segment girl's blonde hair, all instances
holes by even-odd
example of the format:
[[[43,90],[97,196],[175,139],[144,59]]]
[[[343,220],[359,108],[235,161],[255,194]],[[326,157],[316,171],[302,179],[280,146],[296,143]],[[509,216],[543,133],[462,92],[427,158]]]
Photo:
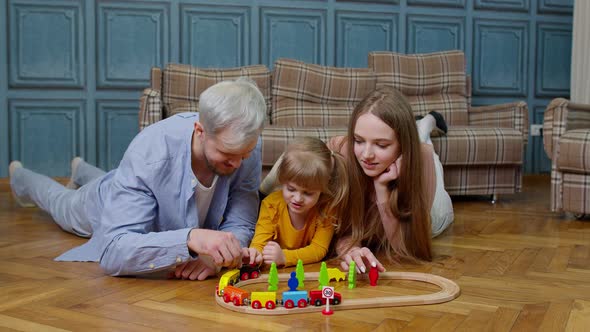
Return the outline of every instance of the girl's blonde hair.
[[[277,179],[280,184],[291,182],[310,190],[317,190],[321,192],[318,202],[316,206],[319,213],[323,218],[329,217],[334,224],[342,213],[347,201],[349,187],[346,166],[346,161],[340,153],[330,150],[324,142],[317,138],[309,137],[296,138],[287,148],[277,171]]]
[[[374,91],[364,98],[354,109],[349,123],[347,141],[347,164],[350,186],[350,206],[344,212],[341,223],[336,231],[339,237],[350,236],[350,246],[358,244],[384,254],[391,261],[403,261],[432,260],[430,229],[430,208],[427,202],[422,171],[423,167],[420,141],[411,107],[404,96],[398,91],[389,87],[384,87]],[[388,206],[399,222],[399,226],[392,240],[387,238],[375,201],[373,179],[366,175],[356,159],[354,152],[354,134],[357,121],[360,116],[368,113],[373,114],[392,128],[399,143],[402,160],[398,178],[390,183],[391,195],[389,199]]]

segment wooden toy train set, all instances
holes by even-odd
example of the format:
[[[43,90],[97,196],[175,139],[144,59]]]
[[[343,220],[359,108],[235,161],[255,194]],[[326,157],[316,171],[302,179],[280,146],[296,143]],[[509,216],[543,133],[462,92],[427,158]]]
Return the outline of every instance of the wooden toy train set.
[[[367,274],[357,275],[353,272],[348,274],[349,289],[356,288],[356,279],[363,280],[370,280],[371,286],[376,286],[377,278],[388,280],[404,280],[425,282],[440,287],[439,292],[419,295],[390,296],[371,298],[343,299],[341,294],[334,291],[328,302],[321,290],[297,290],[303,284],[303,280],[318,280],[321,288],[325,291],[330,280],[343,280],[347,277],[345,273],[336,268],[327,269],[323,262],[320,272],[303,272],[303,266],[298,263],[297,272],[278,274],[273,262],[269,274],[260,275],[260,268],[245,266],[240,270],[236,269],[226,272],[220,279],[215,294],[216,302],[221,306],[230,310],[242,313],[262,315],[280,315],[315,312],[321,311],[325,314],[331,314],[330,306],[335,307],[339,310],[433,304],[448,302],[458,297],[460,293],[460,288],[455,282],[439,276],[425,273],[409,272],[388,272],[378,273],[376,268],[372,268]],[[269,291],[249,291],[240,287],[262,283],[269,283]],[[281,281],[288,281],[289,291],[278,292],[277,284]],[[328,304],[325,310],[322,306]]]

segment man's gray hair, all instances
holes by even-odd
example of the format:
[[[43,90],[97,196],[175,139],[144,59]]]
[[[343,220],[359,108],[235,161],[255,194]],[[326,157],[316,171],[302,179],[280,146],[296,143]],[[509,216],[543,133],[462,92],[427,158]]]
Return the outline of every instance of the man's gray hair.
[[[263,128],[266,117],[266,105],[264,97],[253,81],[245,77],[241,77],[234,81],[222,81],[208,88],[200,95],[199,104],[199,120],[203,125],[205,132],[215,135],[225,128],[230,128],[232,134],[229,142],[223,142],[231,147],[240,147],[250,142],[259,136]]]

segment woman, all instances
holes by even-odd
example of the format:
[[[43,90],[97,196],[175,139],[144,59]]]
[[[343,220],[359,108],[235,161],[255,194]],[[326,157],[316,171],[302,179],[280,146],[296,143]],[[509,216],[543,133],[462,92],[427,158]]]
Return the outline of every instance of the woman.
[[[363,274],[367,270],[366,265],[376,266],[381,272],[385,270],[374,254],[383,254],[391,261],[432,261],[431,237],[440,234],[452,221],[454,217],[450,197],[444,189],[442,166],[430,143],[422,143],[411,107],[403,95],[393,88],[384,87],[374,91],[358,104],[352,113],[347,136],[333,138],[330,143],[331,148],[346,155],[350,185],[350,205],[336,230],[336,252],[342,259],[342,266],[346,271],[351,261],[355,261],[356,266]],[[439,113],[432,112],[417,122],[422,134],[422,141],[430,142],[429,134],[436,124],[444,131],[446,127]]]

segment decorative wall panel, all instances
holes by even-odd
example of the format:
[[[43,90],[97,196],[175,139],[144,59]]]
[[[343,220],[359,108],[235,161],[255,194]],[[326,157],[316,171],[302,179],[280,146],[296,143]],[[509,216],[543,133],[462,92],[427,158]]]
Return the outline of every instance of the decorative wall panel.
[[[97,86],[103,88],[123,87],[132,88],[140,88],[148,85],[150,68],[154,66],[162,67],[167,62],[170,48],[169,39],[169,10],[167,4],[154,3],[112,2],[99,2],[97,6],[97,27],[98,43],[97,47],[98,75]]]
[[[348,67],[367,67],[368,52],[376,50],[398,51],[398,14],[370,13],[341,11],[336,13],[337,40],[336,45],[336,65]]]
[[[528,73],[527,67],[528,51],[528,22],[519,21],[497,20],[476,19],[474,23],[474,46],[475,47],[473,77],[474,93],[484,95],[499,95],[526,96]]]
[[[408,35],[406,39],[407,43],[407,53],[427,53],[455,49],[464,50],[464,42],[465,38],[464,33],[465,22],[464,18],[460,17],[429,16],[423,15],[408,15],[407,20],[407,31]]]
[[[525,11],[529,11],[530,5],[529,0],[475,0],[474,4],[476,9],[504,10]]]
[[[562,24],[546,23],[538,23],[537,28],[536,76],[535,85],[535,92],[537,96],[568,96],[570,88],[570,72],[571,62],[572,32],[571,27]]]
[[[135,136],[138,130],[137,101],[99,101],[97,104],[97,132],[99,137],[98,144],[98,167],[106,170],[116,168],[123,156],[127,147]]]
[[[181,10],[182,19],[181,62],[203,67],[235,67],[250,64],[250,35],[249,30],[251,26],[250,18],[251,14],[248,7],[214,6],[183,6]]]
[[[466,0],[408,0],[408,5],[414,5],[435,6],[442,6],[455,7],[464,8],[465,6]]]
[[[20,160],[28,168],[45,174],[49,173],[54,176],[69,176],[70,162],[73,157],[83,153],[83,146],[84,102],[80,101],[31,100],[14,100],[9,103],[10,135],[11,160]]]
[[[326,64],[326,10],[320,10],[283,9],[269,8],[262,8],[260,13],[261,25],[261,45],[262,63],[271,67],[275,60],[282,57],[294,58],[309,63],[322,64]]]
[[[538,9],[539,13],[567,14],[572,14],[574,5],[574,0],[539,0]]]
[[[357,2],[373,4],[385,3],[390,4],[399,4],[399,0],[335,0],[338,2]]]
[[[84,44],[83,39],[84,33],[83,4],[77,1],[54,1],[18,2],[10,2],[9,26],[11,43],[10,52],[10,87],[43,87],[83,88],[84,83]]]

